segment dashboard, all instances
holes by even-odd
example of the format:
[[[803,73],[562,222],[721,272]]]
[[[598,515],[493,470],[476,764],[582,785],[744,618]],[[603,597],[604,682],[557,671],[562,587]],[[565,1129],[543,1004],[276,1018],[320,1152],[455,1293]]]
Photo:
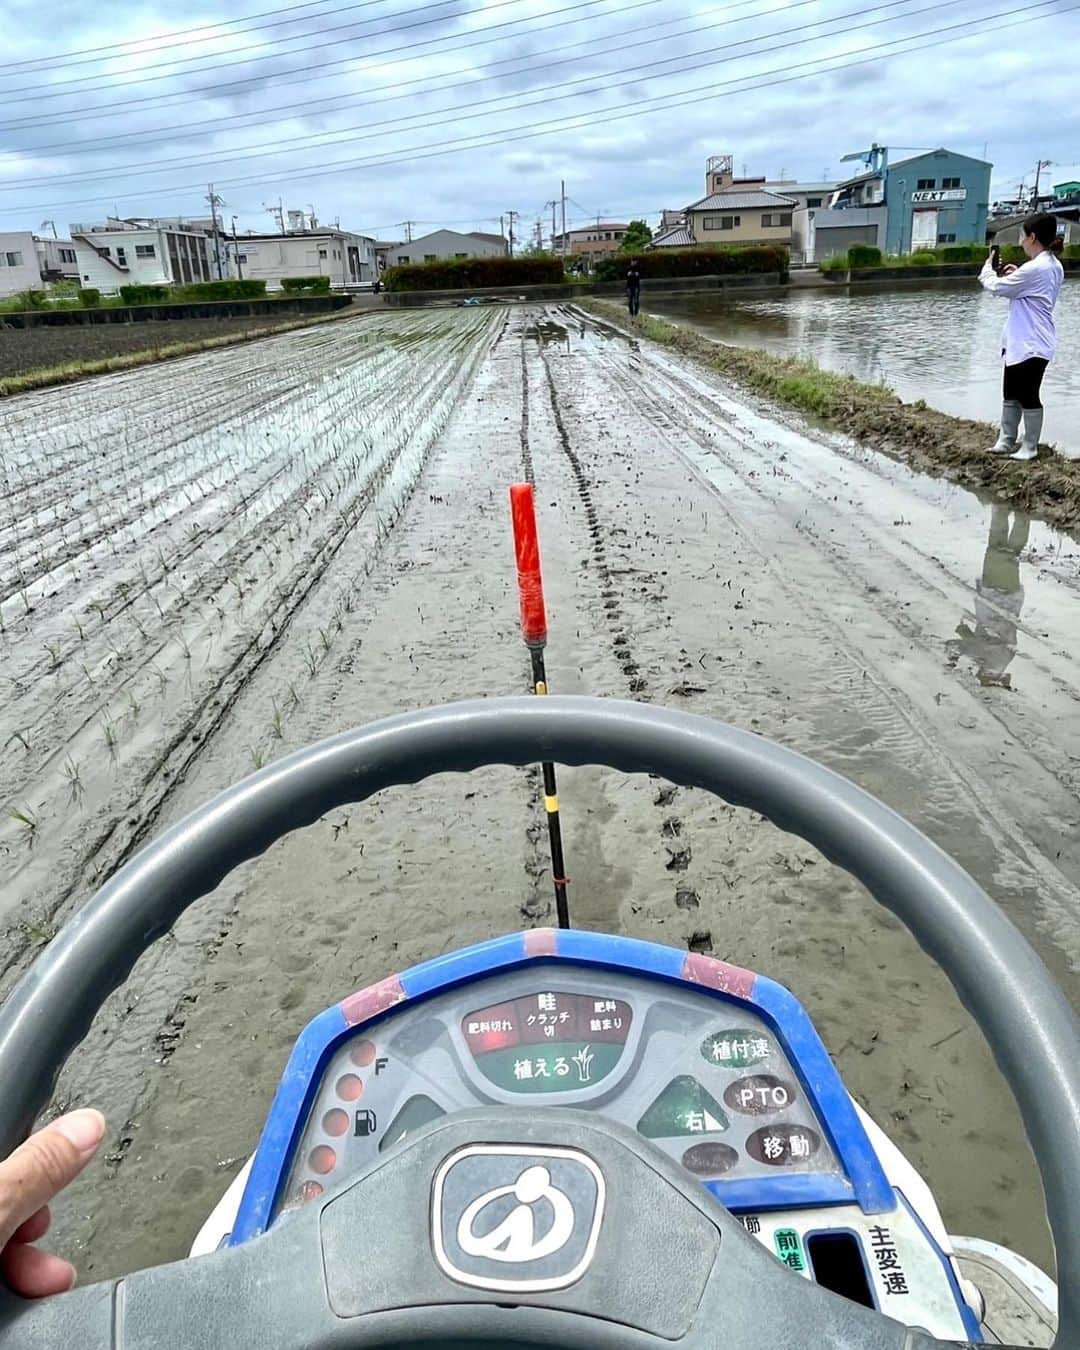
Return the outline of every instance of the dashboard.
[[[307,1113],[275,1204],[275,1214],[319,1196],[326,1186],[364,1168],[439,1116],[486,1103],[528,1108],[532,1101],[596,1111],[632,1127],[722,1195],[729,1183],[752,1183],[790,1175],[843,1176],[843,1171],[800,1073],[776,1031],[753,1010],[696,990],[633,974],[544,962],[480,979],[392,1011],[388,1016],[339,1042],[312,1086]]]

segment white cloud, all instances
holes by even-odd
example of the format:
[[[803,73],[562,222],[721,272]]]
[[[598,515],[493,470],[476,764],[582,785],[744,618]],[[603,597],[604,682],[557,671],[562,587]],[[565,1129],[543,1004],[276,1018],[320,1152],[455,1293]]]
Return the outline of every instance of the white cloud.
[[[354,228],[386,233],[397,220],[487,226],[510,207],[531,223],[562,179],[583,212],[641,216],[690,200],[701,191],[704,155],[729,150],[750,172],[813,179],[871,141],[907,146],[941,145],[994,160],[996,189],[1031,173],[1037,157],[1064,162],[1050,170],[1051,182],[1076,177],[1075,53],[1080,35],[1076,0],[1049,0],[1029,19],[1000,0],[967,0],[930,7],[927,0],[872,5],[854,0],[780,0],[765,7],[693,0],[598,0],[570,10],[573,0],[457,0],[425,13],[411,0],[379,0],[377,11],[327,0],[288,13],[289,22],[243,34],[221,27],[196,34],[205,42],[149,50],[148,36],[221,19],[120,0],[95,13],[72,0],[48,7],[16,0],[9,59],[38,65],[0,72],[0,228],[28,228],[44,217],[91,219],[117,206],[126,214],[202,214],[205,183],[212,180],[244,227],[266,225],[261,203],[281,196]],[[139,41],[94,63],[67,65],[58,52]],[[987,30],[954,43],[920,34],[981,19]],[[905,38],[923,49],[885,59],[864,50]],[[50,81],[95,77],[86,84],[48,93]],[[858,63],[828,74],[804,63]],[[529,136],[550,122],[578,126]],[[465,139],[474,149],[438,145]],[[159,72],[168,79],[128,83]]]

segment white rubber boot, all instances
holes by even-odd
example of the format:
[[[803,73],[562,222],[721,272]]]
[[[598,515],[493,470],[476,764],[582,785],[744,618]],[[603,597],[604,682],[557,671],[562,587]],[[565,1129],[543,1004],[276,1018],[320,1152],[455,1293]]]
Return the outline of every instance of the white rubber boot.
[[[1012,455],[1017,449],[1022,409],[1020,403],[1015,401],[1005,401],[1002,406],[1000,428],[997,440],[988,453]]]
[[[1044,410],[1040,408],[1023,410],[1024,436],[1019,448],[1009,457],[1014,460],[1029,461],[1037,458],[1039,441],[1043,426]]]

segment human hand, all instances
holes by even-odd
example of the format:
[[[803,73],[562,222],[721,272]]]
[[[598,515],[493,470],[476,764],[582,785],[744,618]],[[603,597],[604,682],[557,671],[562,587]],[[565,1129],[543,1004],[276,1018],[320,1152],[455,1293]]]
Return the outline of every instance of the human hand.
[[[17,1294],[31,1299],[69,1290],[75,1281],[75,1269],[70,1263],[33,1245],[47,1232],[51,1218],[47,1202],[69,1185],[96,1153],[105,1132],[105,1119],[97,1110],[79,1109],[53,1121],[31,1136],[0,1164],[0,1279]]]
[[[1007,276],[1017,271],[1017,265],[1009,263],[1002,268],[1000,275]]]

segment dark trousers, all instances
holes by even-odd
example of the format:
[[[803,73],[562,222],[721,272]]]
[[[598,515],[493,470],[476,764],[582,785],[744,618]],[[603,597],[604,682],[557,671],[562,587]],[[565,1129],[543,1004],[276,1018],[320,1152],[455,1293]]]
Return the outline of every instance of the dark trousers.
[[[635,316],[639,313],[640,303],[640,287],[628,288],[627,295],[629,312],[631,316]]]
[[[1037,409],[1042,407],[1040,395],[1041,382],[1049,362],[1045,359],[1034,357],[1021,362],[1005,366],[1003,380],[1003,397],[1005,401],[1017,402],[1025,409]]]

